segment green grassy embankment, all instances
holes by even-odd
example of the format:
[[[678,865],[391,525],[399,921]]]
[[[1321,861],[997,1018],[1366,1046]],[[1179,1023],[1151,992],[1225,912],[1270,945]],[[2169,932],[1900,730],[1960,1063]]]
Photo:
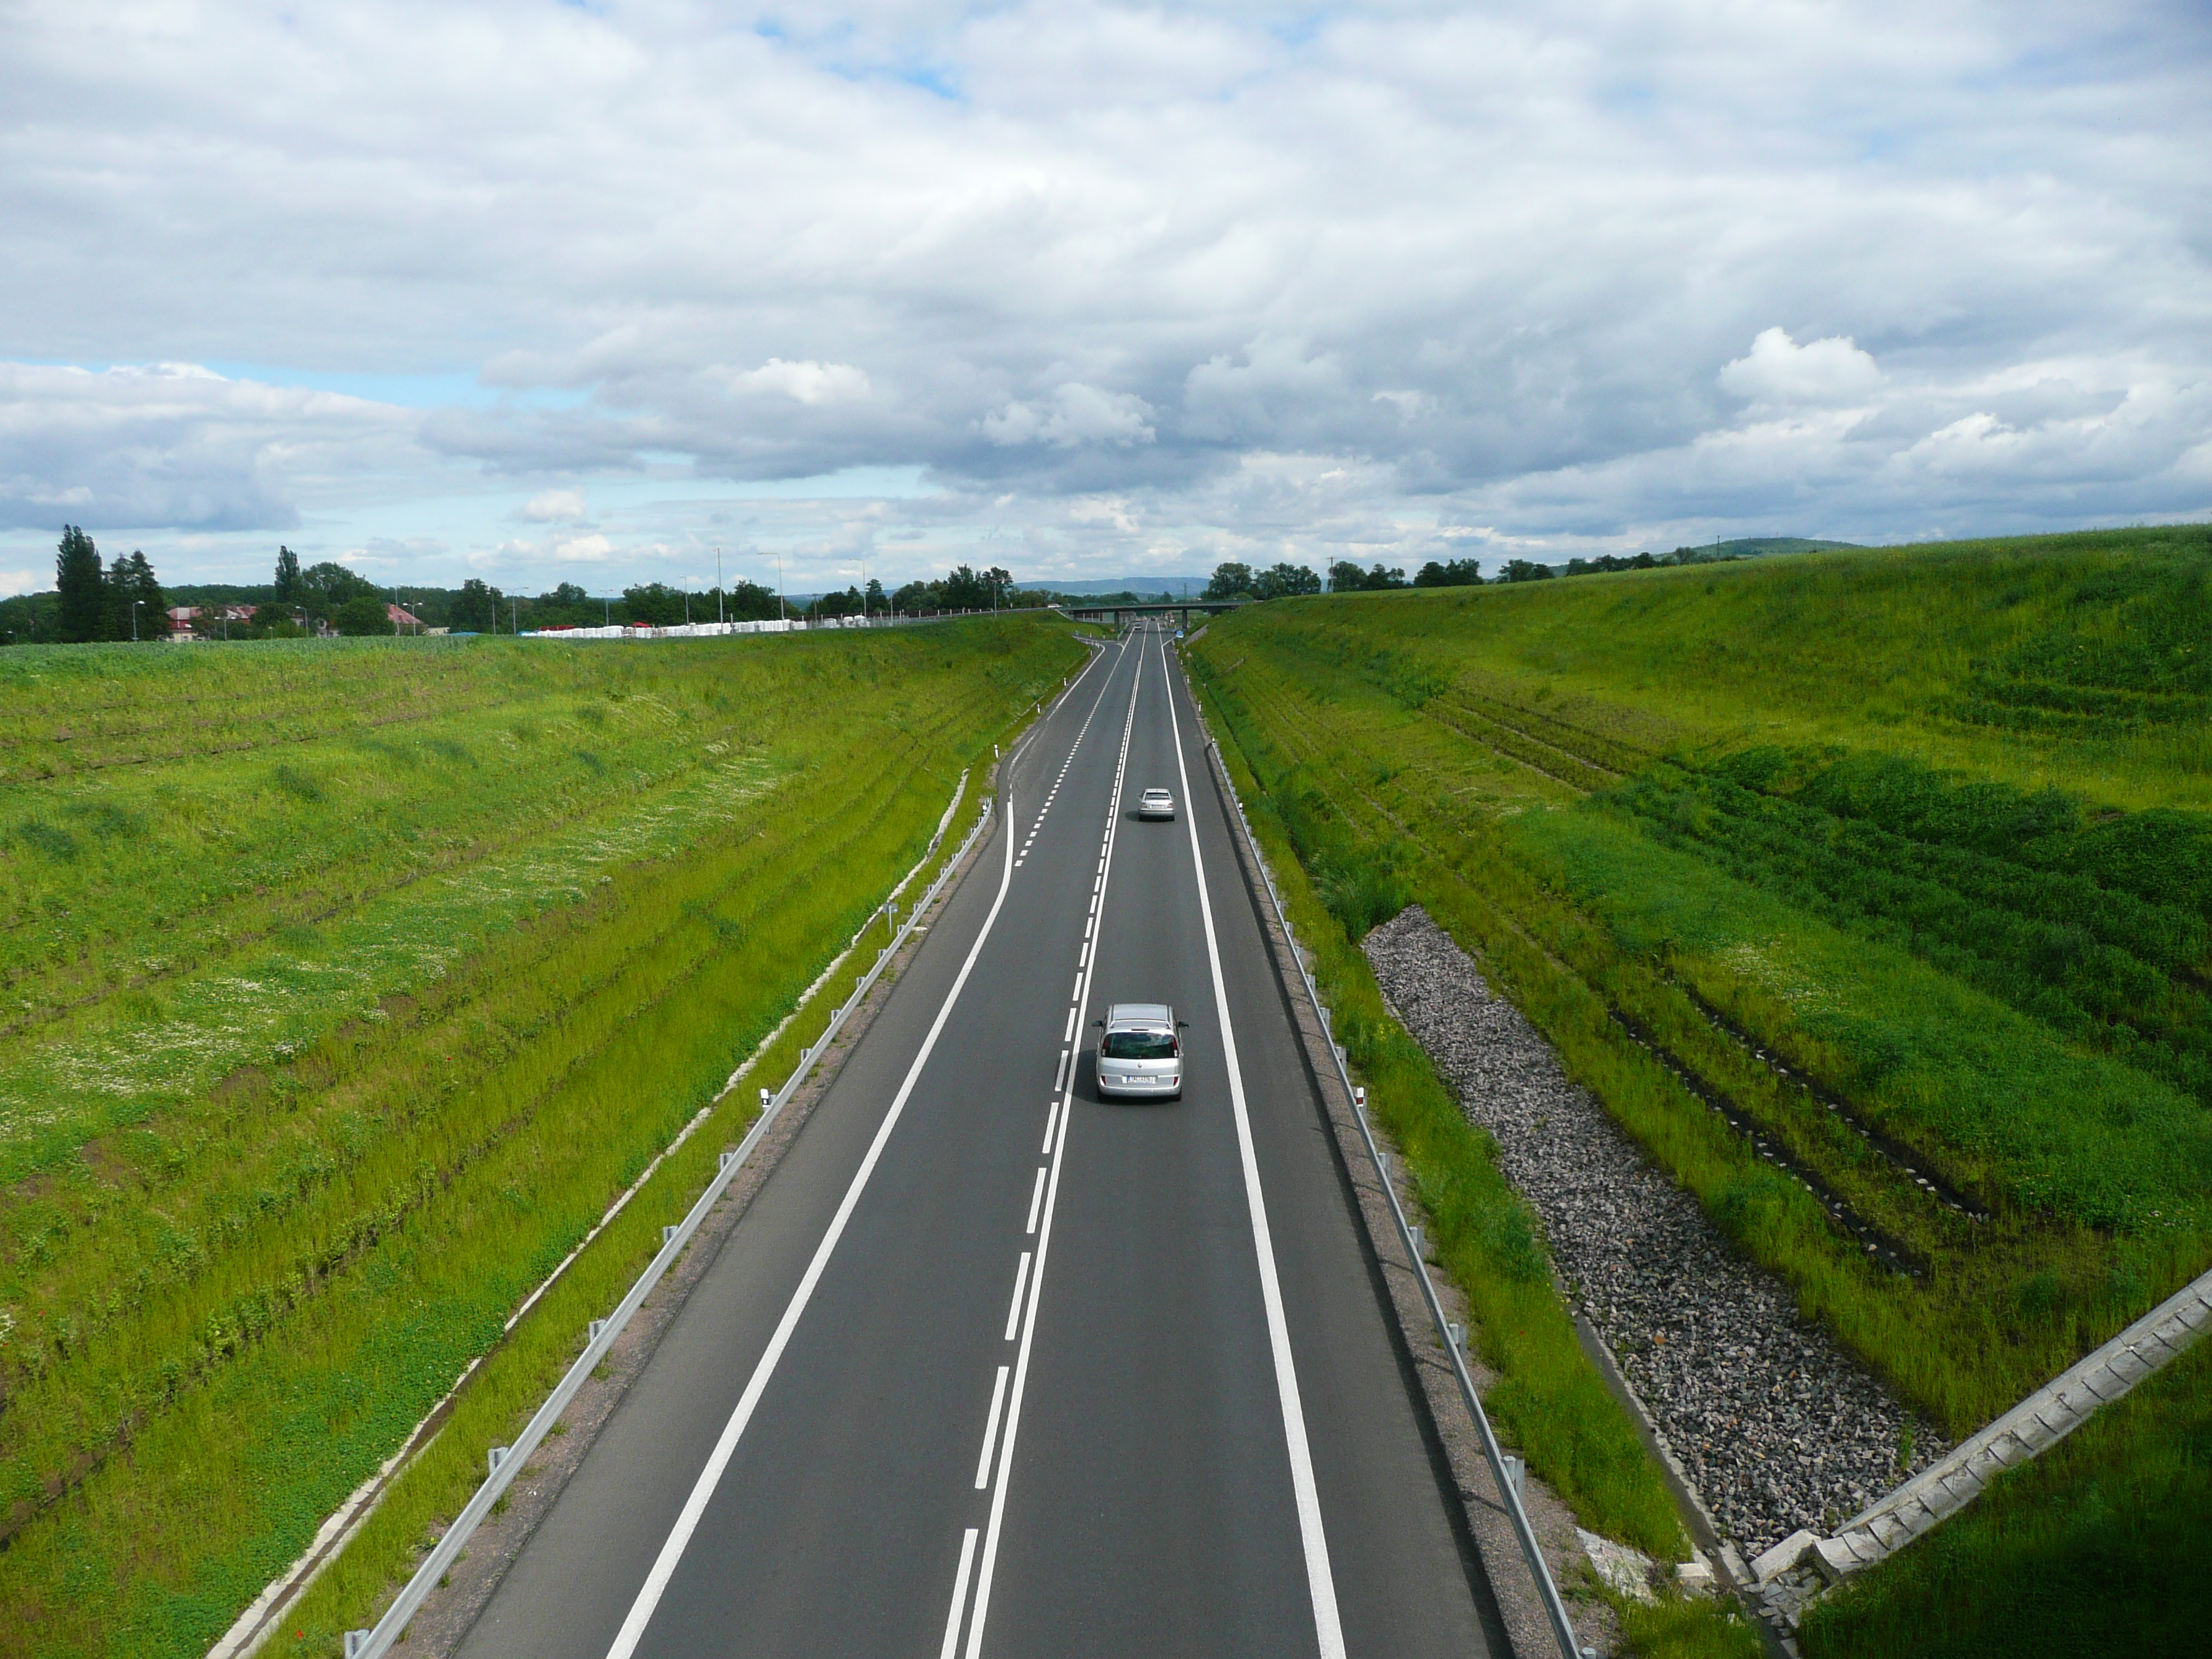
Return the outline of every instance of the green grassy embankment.
[[[1557,1045],[1568,1068],[1820,1320],[1952,1434],[1976,1427],[2212,1261],[2212,1090],[2206,1085],[2212,898],[2212,554],[2202,527],[1866,552],[1452,592],[1277,603],[1218,622],[1190,653],[1205,698],[1247,756],[1322,893],[1352,933],[1418,896]],[[1739,1124],[1757,1127],[1842,1210],[1844,1221],[1752,1155]]]
[[[1581,1350],[1567,1311],[1552,1289],[1537,1221],[1495,1166],[1487,1138],[1468,1123],[1423,1049],[1389,1018],[1367,961],[1333,904],[1309,881],[1276,799],[1253,771],[1249,733],[1214,732],[1276,878],[1285,911],[1313,960],[1312,971],[1330,1006],[1336,1035],[1369,1091],[1370,1112],[1395,1139],[1431,1220],[1435,1256],[1468,1297],[1481,1356],[1504,1380],[1486,1396],[1486,1408],[1506,1443],[1523,1449],[1533,1469],[1596,1526],[1666,1560],[1686,1559],[1686,1543],[1662,1479]]]
[[[1082,658],[1063,628],[1022,618],[817,638],[602,647],[433,641],[25,651],[0,654],[0,964],[9,998],[0,1042],[0,1653],[198,1653],[500,1332],[507,1315],[775,1024],[926,843],[957,777]],[[679,1152],[477,1375],[452,1424],[303,1613],[319,1650],[370,1599],[520,1404],[542,1394],[750,1115],[735,1098]],[[794,1055],[819,1018],[780,1040]]]

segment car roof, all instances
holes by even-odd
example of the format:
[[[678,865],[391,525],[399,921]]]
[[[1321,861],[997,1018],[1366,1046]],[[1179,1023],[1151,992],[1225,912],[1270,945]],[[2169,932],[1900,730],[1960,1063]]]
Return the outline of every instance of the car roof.
[[[1109,1026],[1126,1024],[1163,1026],[1173,1026],[1173,1014],[1171,1006],[1159,1003],[1138,1003],[1131,1002],[1109,1005],[1105,1017]]]
[[[1143,792],[1147,796],[1169,794],[1170,791],[1164,787],[1155,787],[1147,788]]]

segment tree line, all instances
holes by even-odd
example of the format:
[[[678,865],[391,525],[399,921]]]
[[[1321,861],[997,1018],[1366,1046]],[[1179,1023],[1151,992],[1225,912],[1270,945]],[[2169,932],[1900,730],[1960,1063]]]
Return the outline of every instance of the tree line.
[[[945,576],[887,590],[879,580],[796,600],[749,579],[701,591],[653,581],[629,584],[618,598],[594,595],[570,581],[535,595],[511,592],[477,577],[465,580],[458,589],[423,586],[385,588],[335,561],[305,565],[289,546],[279,546],[270,581],[264,584],[203,584],[163,592],[143,553],[134,552],[104,566],[90,536],[72,526],[62,536],[55,591],[0,599],[0,643],[48,643],[132,640],[149,640],[169,636],[171,604],[203,609],[194,625],[202,636],[233,640],[390,635],[398,630],[386,606],[397,605],[422,625],[459,634],[492,634],[610,624],[674,625],[685,623],[984,611],[1042,606],[1057,596],[1017,587],[1005,568],[957,566]]]
[[[428,586],[388,590],[335,561],[303,567],[297,553],[280,544],[270,583],[258,586],[204,585],[173,590],[177,601],[211,609],[215,620],[200,619],[198,632],[233,639],[389,635],[398,631],[386,604],[398,603],[424,627],[485,635],[617,623],[663,627],[689,622],[941,612],[1039,607],[1066,598],[1044,588],[1018,589],[1007,569],[960,565],[942,577],[888,589],[878,580],[795,601],[750,580],[701,591],[655,581],[631,584],[617,599],[595,596],[569,581],[534,596],[513,593],[474,577],[456,590]],[[169,600],[142,550],[104,563],[91,538],[79,527],[64,526],[58,553],[56,591],[0,600],[0,640],[9,643],[161,640],[170,635]],[[1231,561],[1217,565],[1202,597],[1209,601],[1479,585],[1486,581],[1477,560],[1426,562],[1409,580],[1403,568],[1337,561],[1322,575],[1304,565],[1282,561],[1263,569]],[[1516,582],[1729,559],[1736,553],[1680,547],[1672,553],[1572,559],[1562,571],[1521,558],[1507,561],[1490,581]]]
[[[1462,586],[1485,584],[1480,562],[1473,558],[1444,562],[1429,561],[1409,580],[1403,568],[1387,568],[1376,562],[1365,569],[1352,561],[1338,561],[1328,565],[1325,580],[1309,567],[1282,562],[1261,571],[1240,562],[1218,564],[1202,598],[1209,601],[1271,599],[1306,594]],[[1563,569],[1519,558],[1506,561],[1491,582],[1514,583],[1624,571],[1725,562],[1751,555],[1723,550],[1681,547],[1664,555],[1644,551],[1633,555],[1571,559]]]

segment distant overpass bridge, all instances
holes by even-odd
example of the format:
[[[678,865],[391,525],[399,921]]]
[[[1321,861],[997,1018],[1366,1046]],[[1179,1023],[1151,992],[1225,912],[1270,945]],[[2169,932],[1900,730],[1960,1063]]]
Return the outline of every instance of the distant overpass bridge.
[[[1064,611],[1073,619],[1108,623],[1118,628],[1124,619],[1166,615],[1179,617],[1179,625],[1188,631],[1189,615],[1194,611],[1208,616],[1231,611],[1253,601],[1248,599],[1201,600],[1164,602],[1077,605],[1066,605]]]

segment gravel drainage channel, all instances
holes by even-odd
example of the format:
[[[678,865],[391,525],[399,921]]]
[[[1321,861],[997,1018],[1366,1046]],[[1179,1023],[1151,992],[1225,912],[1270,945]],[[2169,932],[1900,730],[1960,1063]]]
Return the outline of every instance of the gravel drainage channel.
[[[1692,1195],[1656,1169],[1589,1092],[1566,1079],[1550,1045],[1510,1003],[1494,995],[1473,960],[1418,906],[1369,933],[1362,946],[1397,1018],[1430,1054],[1470,1118],[1498,1143],[1500,1168],[1540,1216],[1571,1302],[1602,1338],[1662,1442],[1727,1539],[1749,1558],[1802,1528],[1820,1531],[1861,1510],[1947,1449],[1943,1442],[1825,1332],[1800,1320],[1789,1287],[1733,1250]],[[1901,1467],[1898,1454],[1909,1428],[1912,1457]]]

